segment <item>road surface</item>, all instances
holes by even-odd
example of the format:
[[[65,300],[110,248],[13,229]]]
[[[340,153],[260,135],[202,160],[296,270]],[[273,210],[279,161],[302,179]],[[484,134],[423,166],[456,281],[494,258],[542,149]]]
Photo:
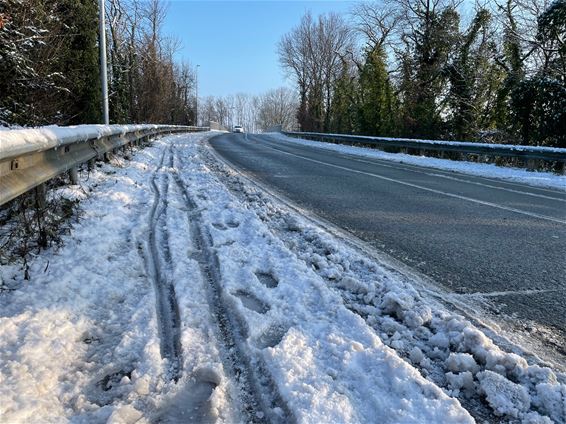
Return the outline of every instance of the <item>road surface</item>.
[[[551,189],[537,188],[521,184],[375,159],[356,157],[272,138],[264,135],[225,134],[211,139],[210,144],[223,158],[302,207],[349,231],[368,243],[432,278],[451,292],[476,298],[479,294],[490,300],[496,312],[519,319],[529,329],[541,324],[563,340],[566,333],[566,193]]]

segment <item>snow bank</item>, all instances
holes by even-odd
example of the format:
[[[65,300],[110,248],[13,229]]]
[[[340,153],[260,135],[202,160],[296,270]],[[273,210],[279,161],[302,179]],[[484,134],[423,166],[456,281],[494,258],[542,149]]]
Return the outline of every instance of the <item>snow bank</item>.
[[[533,172],[522,169],[507,167],[501,167],[494,164],[485,164],[472,162],[458,161],[397,153],[388,153],[378,150],[369,148],[343,145],[300,139],[283,135],[279,133],[268,133],[269,137],[279,141],[302,144],[302,145],[330,150],[345,154],[390,161],[425,167],[458,172],[483,177],[495,178],[537,186],[553,188],[566,191],[566,176],[557,175],[549,172]],[[541,147],[537,149],[551,149],[566,153],[566,149],[558,149]],[[519,150],[525,146],[514,146]]]

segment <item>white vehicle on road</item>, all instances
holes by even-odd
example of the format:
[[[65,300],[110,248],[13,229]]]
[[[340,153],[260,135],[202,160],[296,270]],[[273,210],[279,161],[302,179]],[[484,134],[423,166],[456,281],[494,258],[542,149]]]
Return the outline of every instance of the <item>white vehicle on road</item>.
[[[238,125],[236,125],[235,127],[234,125],[233,132],[236,133],[244,133],[244,128],[242,126]]]

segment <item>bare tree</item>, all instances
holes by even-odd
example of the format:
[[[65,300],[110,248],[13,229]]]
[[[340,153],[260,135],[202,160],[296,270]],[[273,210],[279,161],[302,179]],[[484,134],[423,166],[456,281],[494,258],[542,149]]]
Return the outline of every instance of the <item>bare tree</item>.
[[[258,96],[253,96],[243,93],[237,93],[234,98],[234,124],[241,125],[249,132],[257,132],[258,127],[257,127],[259,104],[259,100]]]
[[[382,2],[365,2],[357,3],[353,8],[351,13],[354,18],[356,30],[363,35],[367,44],[370,49],[377,48],[384,48],[394,40],[395,31],[401,21],[401,14],[392,1],[384,1]]]
[[[297,125],[297,118],[296,114],[298,107],[298,101],[296,93],[292,90],[286,87],[282,87],[277,89],[271,90],[264,94],[260,99],[257,121],[259,130],[264,131],[276,125],[281,125],[283,129],[290,130],[296,129]]]
[[[282,66],[297,83],[299,91],[299,104],[298,121],[303,130],[323,130],[329,127],[332,96],[332,88],[340,73],[342,64],[341,57],[351,50],[353,45],[352,32],[349,27],[341,16],[333,13],[319,16],[317,20],[313,19],[312,14],[308,13],[303,16],[300,24],[289,33],[283,36],[278,45],[279,58]]]

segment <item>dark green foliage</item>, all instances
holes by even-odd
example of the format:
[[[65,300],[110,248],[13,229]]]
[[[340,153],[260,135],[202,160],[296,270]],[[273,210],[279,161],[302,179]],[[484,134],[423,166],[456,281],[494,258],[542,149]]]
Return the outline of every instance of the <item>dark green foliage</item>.
[[[544,145],[566,148],[566,87],[563,82],[545,77],[536,77],[521,82],[513,92],[511,105],[512,115],[519,130],[523,144]]]
[[[450,135],[459,139],[470,139],[482,128],[490,127],[492,123],[490,112],[485,106],[491,104],[496,95],[494,87],[500,84],[500,72],[491,59],[495,56],[495,47],[489,38],[488,32],[491,19],[491,15],[486,9],[479,9],[476,14],[468,30],[462,34],[456,47],[454,57],[445,69],[445,73],[448,78],[450,89],[447,100],[451,110],[451,118],[449,124]]]
[[[510,93],[510,116],[514,127],[519,134],[522,143],[562,147],[566,147],[566,21],[566,0],[555,0],[544,13],[539,16],[537,39],[541,46],[544,60],[543,65],[534,76],[520,81]]]
[[[510,107],[511,93],[514,91],[524,78],[524,65],[521,51],[521,47],[517,24],[514,12],[516,5],[512,0],[507,0],[506,6],[503,10],[506,23],[503,39],[503,47],[502,56],[498,62],[505,75],[498,92],[494,113],[497,127],[501,130],[508,131],[512,130],[513,125]]]
[[[549,7],[538,19],[538,30],[537,39],[541,44],[545,59],[543,67],[539,72],[543,75],[547,75],[552,78],[556,78],[564,84],[566,84],[566,0],[555,0]]]
[[[0,30],[0,124],[9,124],[42,123],[42,111],[38,110],[36,102],[63,91],[58,84],[61,79],[60,75],[53,74],[45,70],[45,64],[37,62],[37,58],[42,56],[42,52],[46,50],[46,38],[56,22],[47,9],[38,4],[33,7],[27,2],[23,0],[5,0],[0,3],[0,15],[2,19],[2,26]],[[25,7],[26,14],[21,13]]]
[[[357,92],[355,78],[347,62],[343,60],[341,74],[335,84],[332,97],[332,107],[330,129],[331,132],[342,133],[356,133],[357,115],[356,96]]]
[[[302,130],[390,136],[565,146],[566,126],[566,0],[554,0],[542,14],[537,9],[540,4],[509,0],[493,3],[476,4],[472,20],[464,26],[460,23],[459,4],[450,0],[421,1],[413,0],[395,0],[376,3],[363,3],[354,9],[355,24],[366,43],[361,53],[352,49],[334,50],[334,55],[342,62],[342,69],[333,71],[330,118],[327,123],[328,105],[316,100],[326,97],[315,83],[319,74],[327,72],[325,65],[317,60],[310,62],[307,53],[312,52],[312,38],[309,31],[317,21],[307,14],[299,28],[280,42],[280,55],[284,67],[296,75],[301,100],[298,115]]]
[[[59,62],[57,67],[66,78],[68,93],[67,106],[64,110],[68,116],[66,124],[79,124],[100,122],[101,118],[100,107],[101,102],[99,70],[98,37],[98,8],[96,0],[66,0],[59,2],[57,13],[60,17],[65,33],[69,38],[62,49]]]
[[[417,30],[413,35],[413,41],[408,45],[409,50],[403,58],[403,98],[404,131],[405,135],[415,137],[439,137],[443,132],[443,121],[441,115],[441,94],[446,82],[444,70],[451,52],[458,38],[459,15],[456,10],[448,7],[440,11],[423,11],[418,15]]]
[[[386,66],[384,50],[381,47],[377,46],[372,49],[368,49],[364,64],[360,71],[359,82],[358,131],[362,134],[370,135],[391,136],[395,135],[396,128],[397,106],[395,97]]]
[[[304,122],[301,123],[303,130],[308,131],[321,132],[325,130],[323,125],[324,107],[323,91],[322,86],[318,84],[314,84],[312,88],[309,91],[306,98],[306,110]]]
[[[0,0],[0,124],[33,126],[50,124],[69,125],[101,122],[101,93],[99,67],[98,0]],[[189,97],[194,88],[194,73],[188,66],[177,66],[172,60],[174,48],[158,31],[166,13],[164,3],[155,0],[150,3],[107,0],[109,94],[111,122],[116,123],[146,122],[187,124],[194,123],[194,97]]]

